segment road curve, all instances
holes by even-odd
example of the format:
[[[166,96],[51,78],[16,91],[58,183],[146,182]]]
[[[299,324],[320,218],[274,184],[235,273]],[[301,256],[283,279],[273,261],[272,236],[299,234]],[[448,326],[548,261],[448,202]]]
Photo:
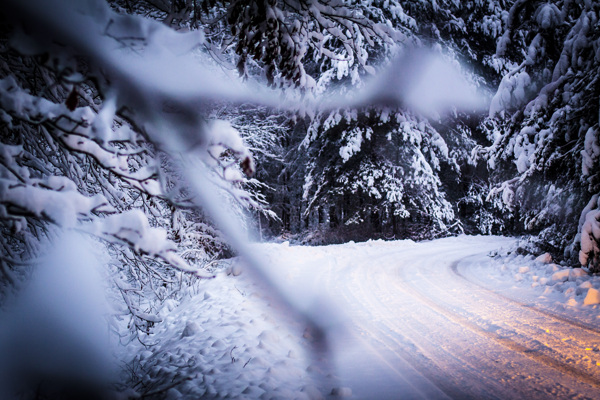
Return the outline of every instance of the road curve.
[[[468,280],[461,271],[473,262],[482,262],[484,255],[499,246],[499,238],[459,237],[419,243],[359,259],[348,259],[330,264],[319,271],[318,278],[331,294],[335,294],[339,305],[348,311],[347,334],[333,337],[334,351],[338,372],[343,383],[352,389],[355,398],[376,399],[555,399],[600,399],[600,332],[594,327],[504,296]]]

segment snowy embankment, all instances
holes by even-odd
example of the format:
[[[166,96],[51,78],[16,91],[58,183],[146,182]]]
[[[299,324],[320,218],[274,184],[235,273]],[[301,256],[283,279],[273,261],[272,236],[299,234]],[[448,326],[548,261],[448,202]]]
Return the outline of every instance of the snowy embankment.
[[[486,263],[465,261],[461,266],[460,273],[467,279],[484,287],[489,288],[512,299],[532,303],[549,311],[595,326],[600,330],[600,275],[589,275],[585,269],[565,267],[554,263],[550,255],[546,253],[537,257],[517,255],[500,255]]]
[[[121,357],[127,360],[132,367],[130,383],[135,391],[126,391],[123,395],[173,399],[182,398],[192,399],[207,398],[288,398],[311,399],[320,397],[319,391],[312,383],[310,360],[306,355],[310,345],[304,341],[302,329],[293,321],[285,318],[284,310],[280,310],[258,286],[244,275],[240,276],[239,260],[235,260],[233,265],[223,270],[215,279],[201,282],[189,290],[189,294],[179,305],[174,301],[167,301],[161,313],[163,321],[147,339],[148,348],[134,343],[125,350],[129,353]]]
[[[134,390],[141,395],[156,394],[155,398],[262,398],[300,399],[339,397],[367,398],[594,398],[600,396],[600,348],[599,309],[593,295],[600,287],[600,279],[572,269],[564,269],[548,260],[509,256],[491,258],[487,254],[515,246],[515,239],[464,236],[419,243],[409,241],[352,243],[319,247],[291,246],[287,243],[254,245],[293,304],[328,328],[330,344],[324,364],[313,351],[310,332],[287,317],[285,308],[274,302],[243,270],[241,260],[236,260],[215,279],[199,284],[182,304],[166,303],[163,312],[164,320],[147,340],[157,344],[147,348],[132,345],[127,348],[134,374]]]

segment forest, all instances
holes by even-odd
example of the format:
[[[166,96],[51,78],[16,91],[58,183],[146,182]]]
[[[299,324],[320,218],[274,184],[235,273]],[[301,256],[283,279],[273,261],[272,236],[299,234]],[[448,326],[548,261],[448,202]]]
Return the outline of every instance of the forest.
[[[516,254],[549,254],[558,264],[600,273],[600,3],[590,0],[230,0],[4,0],[0,10],[0,310],[7,310],[66,232],[79,237],[63,251],[92,241],[111,306],[107,319],[111,331],[123,344],[149,337],[163,319],[160,310],[171,301],[183,301],[187,288],[214,277],[231,257],[247,255],[249,269],[275,291],[249,246],[255,240],[316,246],[381,239],[422,241],[463,235],[498,235],[522,238]],[[25,393],[22,398],[44,398]]]

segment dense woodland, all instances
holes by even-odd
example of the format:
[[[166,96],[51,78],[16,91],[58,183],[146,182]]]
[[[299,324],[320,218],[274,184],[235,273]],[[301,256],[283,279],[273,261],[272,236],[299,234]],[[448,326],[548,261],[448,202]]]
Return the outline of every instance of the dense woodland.
[[[228,230],[221,227],[214,205],[230,210],[239,227],[257,237],[317,244],[371,239],[424,239],[460,234],[526,235],[531,245],[523,251],[549,252],[560,261],[600,271],[600,3],[589,0],[467,0],[288,0],[27,1],[4,0],[0,16],[0,273],[2,285],[0,303],[18,288],[46,247],[66,227],[94,237],[106,250],[114,300],[119,304],[114,327],[124,339],[149,331],[158,321],[157,304],[176,296],[182,282],[211,276],[214,261],[234,254]],[[485,98],[483,109],[453,108],[425,114],[404,101],[400,83],[393,102],[380,83],[397,72],[423,47],[460,70],[465,80]],[[376,88],[367,100],[355,101],[360,92]]]

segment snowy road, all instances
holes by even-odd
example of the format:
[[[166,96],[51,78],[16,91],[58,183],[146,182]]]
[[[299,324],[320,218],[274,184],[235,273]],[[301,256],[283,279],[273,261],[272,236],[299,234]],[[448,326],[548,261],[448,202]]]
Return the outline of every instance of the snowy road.
[[[536,304],[515,300],[481,284],[471,270],[474,265],[488,262],[487,253],[509,243],[506,239],[478,237],[460,237],[434,241],[435,245],[407,242],[401,246],[363,246],[354,251],[346,245],[307,249],[289,247],[299,260],[304,252],[311,251],[312,259],[293,268],[298,274],[312,264],[311,274],[347,314],[346,335],[334,335],[332,339],[337,370],[344,386],[351,388],[355,398],[397,399],[426,398],[483,399],[600,398],[600,328]]]
[[[141,371],[139,387],[152,391],[168,390],[172,398],[311,399],[334,392],[357,399],[600,399],[600,277],[590,277],[580,269],[572,269],[520,256],[491,259],[488,254],[503,247],[513,247],[515,239],[463,236],[418,243],[409,240],[388,242],[380,241],[315,247],[280,244],[256,244],[254,248],[261,256],[269,273],[295,307],[329,329],[330,349],[323,362],[314,357],[304,324],[294,318],[250,274],[223,274],[188,289],[193,295],[179,304],[165,303],[162,322],[148,339],[158,344],[154,347],[128,346],[126,358]],[[172,387],[174,376],[187,377],[176,387]]]

